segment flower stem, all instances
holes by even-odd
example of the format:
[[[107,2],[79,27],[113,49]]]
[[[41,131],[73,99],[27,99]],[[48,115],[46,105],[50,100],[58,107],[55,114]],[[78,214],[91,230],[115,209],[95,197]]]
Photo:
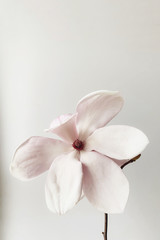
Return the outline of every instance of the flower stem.
[[[107,240],[108,226],[108,215],[109,214],[105,213],[105,222],[104,227],[105,225],[104,229],[104,233],[103,231],[102,233],[104,237],[104,240]]]
[[[139,155],[133,158],[127,162],[122,165],[121,168],[122,169],[129,164],[134,162],[141,157],[141,154],[139,154]]]
[[[104,228],[104,232],[102,232],[103,236],[104,236],[104,240],[108,240],[108,236],[107,238],[108,232],[108,215],[109,214],[105,213],[105,219]],[[134,162],[141,157],[141,154],[139,154],[139,155],[131,159],[127,162],[122,165],[121,168],[122,169],[128,165],[129,164]]]

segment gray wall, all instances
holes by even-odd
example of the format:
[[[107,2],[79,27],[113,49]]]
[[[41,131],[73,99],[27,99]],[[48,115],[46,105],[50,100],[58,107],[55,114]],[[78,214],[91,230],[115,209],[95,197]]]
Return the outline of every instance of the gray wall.
[[[103,214],[95,209],[84,199],[72,210],[65,215],[60,217],[49,212],[45,204],[44,189],[46,174],[32,181],[25,183],[19,181],[10,176],[8,168],[15,148],[28,137],[34,135],[44,135],[43,129],[47,128],[52,119],[60,114],[74,111],[77,101],[87,93],[100,89],[119,90],[125,99],[125,106],[119,115],[113,120],[111,124],[125,124],[137,127],[146,133],[149,138],[150,143],[140,159],[134,164],[126,167],[124,171],[130,183],[130,195],[124,214],[110,216],[109,233],[109,240],[160,240],[159,226],[160,210],[159,204],[160,192],[159,181],[160,163],[159,118],[160,110],[159,106],[160,50],[160,0],[124,0],[118,1],[98,0],[63,0],[59,1],[51,0],[0,0],[1,22],[1,43],[0,48],[1,74],[1,147],[1,201],[1,240],[48,240],[59,239],[93,240],[102,239],[101,233],[103,229]]]

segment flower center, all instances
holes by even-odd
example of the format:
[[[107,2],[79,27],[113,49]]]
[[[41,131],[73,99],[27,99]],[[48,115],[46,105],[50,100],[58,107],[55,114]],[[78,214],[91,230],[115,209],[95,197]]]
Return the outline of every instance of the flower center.
[[[77,139],[77,140],[74,141],[72,145],[75,149],[80,151],[81,150],[85,147],[84,146],[83,142]]]

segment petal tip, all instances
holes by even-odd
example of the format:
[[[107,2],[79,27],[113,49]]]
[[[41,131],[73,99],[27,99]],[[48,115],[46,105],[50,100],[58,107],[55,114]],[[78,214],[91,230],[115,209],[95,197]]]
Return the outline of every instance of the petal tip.
[[[23,174],[22,173],[19,169],[14,166],[14,164],[11,164],[9,168],[10,174],[15,178],[24,182],[25,182],[32,180]]]

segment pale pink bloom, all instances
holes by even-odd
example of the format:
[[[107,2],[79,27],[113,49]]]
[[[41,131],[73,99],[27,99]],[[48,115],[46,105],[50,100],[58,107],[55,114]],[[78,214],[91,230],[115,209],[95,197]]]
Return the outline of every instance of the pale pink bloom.
[[[83,192],[89,201],[99,210],[108,213],[117,213],[122,212],[126,204],[129,192],[129,185],[127,180],[120,167],[126,161],[133,158],[141,153],[148,143],[148,139],[143,132],[133,127],[121,125],[115,125],[104,127],[121,109],[123,105],[123,100],[118,92],[104,91],[98,91],[90,94],[81,99],[78,103],[75,114],[62,115],[52,122],[49,131],[59,136],[63,140],[57,140],[38,136],[30,138],[20,146],[16,151],[10,169],[13,176],[21,180],[25,180],[33,178],[49,170],[45,187],[45,193],[47,205],[50,210],[55,213],[63,214],[73,207],[81,198]]]

